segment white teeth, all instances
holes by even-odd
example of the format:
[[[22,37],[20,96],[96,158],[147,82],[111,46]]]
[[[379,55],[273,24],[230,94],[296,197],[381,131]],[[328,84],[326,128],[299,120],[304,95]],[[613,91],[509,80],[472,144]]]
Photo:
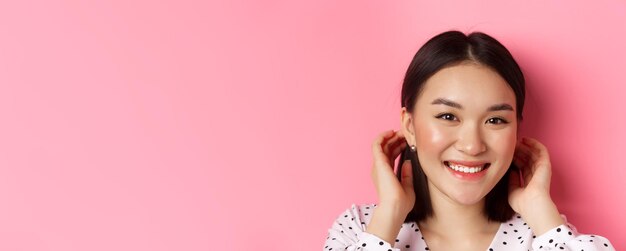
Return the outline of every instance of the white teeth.
[[[447,166],[452,169],[459,172],[470,173],[475,173],[479,172],[483,170],[483,167],[469,167],[458,165],[456,165],[450,164],[449,161]]]

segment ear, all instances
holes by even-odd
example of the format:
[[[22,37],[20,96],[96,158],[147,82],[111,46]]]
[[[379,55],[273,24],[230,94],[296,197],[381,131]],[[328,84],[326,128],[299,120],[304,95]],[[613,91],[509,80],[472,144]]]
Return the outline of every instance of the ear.
[[[409,145],[414,145],[416,144],[415,140],[415,136],[413,120],[413,114],[409,112],[406,108],[407,107],[402,107],[401,112],[401,129],[404,136]]]

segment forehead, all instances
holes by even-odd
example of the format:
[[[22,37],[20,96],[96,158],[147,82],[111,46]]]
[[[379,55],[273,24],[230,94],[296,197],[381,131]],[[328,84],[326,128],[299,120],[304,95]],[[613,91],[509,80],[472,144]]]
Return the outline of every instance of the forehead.
[[[467,62],[441,69],[427,80],[418,99],[417,103],[429,103],[438,98],[446,98],[460,103],[465,106],[490,106],[496,103],[508,103],[515,108],[515,94],[512,89],[502,77],[492,68],[471,62]]]

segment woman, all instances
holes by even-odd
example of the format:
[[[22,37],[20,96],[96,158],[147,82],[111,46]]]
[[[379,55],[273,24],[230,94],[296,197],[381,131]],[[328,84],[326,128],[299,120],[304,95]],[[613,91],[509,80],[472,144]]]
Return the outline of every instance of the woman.
[[[379,204],[354,205],[339,216],[330,229],[324,250],[585,250],[615,250],[609,241],[601,236],[580,234],[559,213],[549,194],[551,170],[547,149],[537,140],[527,138],[517,139],[525,97],[525,80],[519,67],[507,49],[493,38],[483,33],[477,32],[466,35],[457,31],[448,31],[433,37],[417,52],[406,73],[402,90],[401,130],[385,132],[376,138],[373,147],[373,163],[372,176],[379,199]],[[400,155],[397,177],[393,170],[394,161]]]

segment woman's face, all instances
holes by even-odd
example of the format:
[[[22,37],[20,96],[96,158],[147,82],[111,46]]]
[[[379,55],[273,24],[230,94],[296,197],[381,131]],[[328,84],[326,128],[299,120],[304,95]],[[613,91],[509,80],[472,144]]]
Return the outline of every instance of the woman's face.
[[[414,111],[410,117],[403,108],[403,122],[413,134],[406,134],[409,144],[415,144],[420,163],[427,177],[431,190],[431,196],[443,195],[459,204],[470,205],[480,202],[505,174],[512,161],[517,138],[517,125],[515,94],[503,78],[492,69],[472,62],[466,62],[442,69],[427,80],[417,101]]]

